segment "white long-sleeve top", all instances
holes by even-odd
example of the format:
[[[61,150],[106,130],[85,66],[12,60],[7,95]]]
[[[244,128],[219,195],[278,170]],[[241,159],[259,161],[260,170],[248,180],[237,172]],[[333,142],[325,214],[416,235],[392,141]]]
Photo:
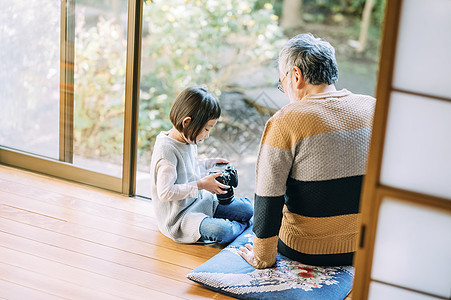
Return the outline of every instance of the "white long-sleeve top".
[[[217,159],[212,159],[201,161],[197,161],[197,146],[180,142],[169,137],[167,132],[161,132],[157,137],[152,155],[151,166],[151,194],[158,223],[159,230],[165,235],[177,242],[184,243],[192,243],[198,241],[200,237],[199,228],[200,224],[205,217],[212,217],[218,204],[215,196],[206,190],[198,190],[197,186],[197,182],[205,171],[212,167]]]
[[[196,198],[199,192],[196,181],[189,182],[185,184],[177,184],[177,173],[176,166],[167,159],[163,158],[157,163],[155,173],[157,174],[156,187],[157,194],[159,199],[164,202],[182,200],[186,198]]]

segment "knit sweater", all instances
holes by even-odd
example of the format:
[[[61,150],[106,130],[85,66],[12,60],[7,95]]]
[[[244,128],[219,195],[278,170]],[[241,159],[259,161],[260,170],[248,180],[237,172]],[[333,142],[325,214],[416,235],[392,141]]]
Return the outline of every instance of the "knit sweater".
[[[277,250],[282,254],[306,264],[319,265],[336,265],[352,263],[352,255],[355,250],[358,230],[357,222],[362,179],[365,173],[375,102],[373,97],[354,94],[344,89],[339,91],[309,95],[299,101],[286,105],[267,122],[262,138],[257,161],[255,206],[253,230],[256,235],[254,242],[254,251],[257,268],[269,267],[275,263]]]
[[[164,235],[180,243],[190,243],[197,242],[200,237],[199,228],[200,224],[205,217],[212,217],[216,209],[218,202],[214,195],[205,190],[198,190],[196,181],[201,178],[203,172],[214,164],[215,159],[199,162],[197,159],[197,146],[180,142],[168,136],[168,132],[161,132],[157,137],[152,155],[151,164],[151,195],[155,213],[159,229]],[[171,182],[158,182],[168,180]]]

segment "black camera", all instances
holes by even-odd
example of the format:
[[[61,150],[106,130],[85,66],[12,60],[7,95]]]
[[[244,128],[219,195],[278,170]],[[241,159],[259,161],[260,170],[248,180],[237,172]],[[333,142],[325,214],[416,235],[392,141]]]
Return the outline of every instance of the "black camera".
[[[227,205],[233,202],[234,198],[234,194],[233,187],[237,188],[238,182],[238,177],[237,170],[232,166],[228,164],[217,164],[210,170],[209,174],[222,173],[220,176],[216,177],[216,180],[221,183],[231,187],[228,189],[223,189],[228,192],[224,194],[217,194],[217,198],[220,204]]]

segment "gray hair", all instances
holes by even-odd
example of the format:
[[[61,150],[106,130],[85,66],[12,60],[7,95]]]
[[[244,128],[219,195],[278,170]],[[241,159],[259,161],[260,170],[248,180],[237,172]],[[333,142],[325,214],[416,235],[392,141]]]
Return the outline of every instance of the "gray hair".
[[[299,67],[305,79],[306,83],[314,85],[327,84],[334,84],[338,78],[338,70],[335,55],[335,50],[330,43],[322,39],[314,37],[311,33],[306,33],[304,34],[300,34],[290,39],[282,48],[279,54],[279,58],[278,63],[280,71],[285,74],[291,70],[295,66]]]

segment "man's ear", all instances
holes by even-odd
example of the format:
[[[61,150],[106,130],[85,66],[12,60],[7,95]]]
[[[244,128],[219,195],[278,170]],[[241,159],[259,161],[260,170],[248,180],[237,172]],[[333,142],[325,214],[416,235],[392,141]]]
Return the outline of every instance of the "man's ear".
[[[304,77],[302,73],[302,72],[298,66],[294,66],[293,69],[292,73],[294,74],[294,81],[296,85],[297,88],[300,89],[305,85]]]
[[[182,125],[184,129],[190,122],[191,121],[191,117],[185,117],[183,121],[182,120]]]

